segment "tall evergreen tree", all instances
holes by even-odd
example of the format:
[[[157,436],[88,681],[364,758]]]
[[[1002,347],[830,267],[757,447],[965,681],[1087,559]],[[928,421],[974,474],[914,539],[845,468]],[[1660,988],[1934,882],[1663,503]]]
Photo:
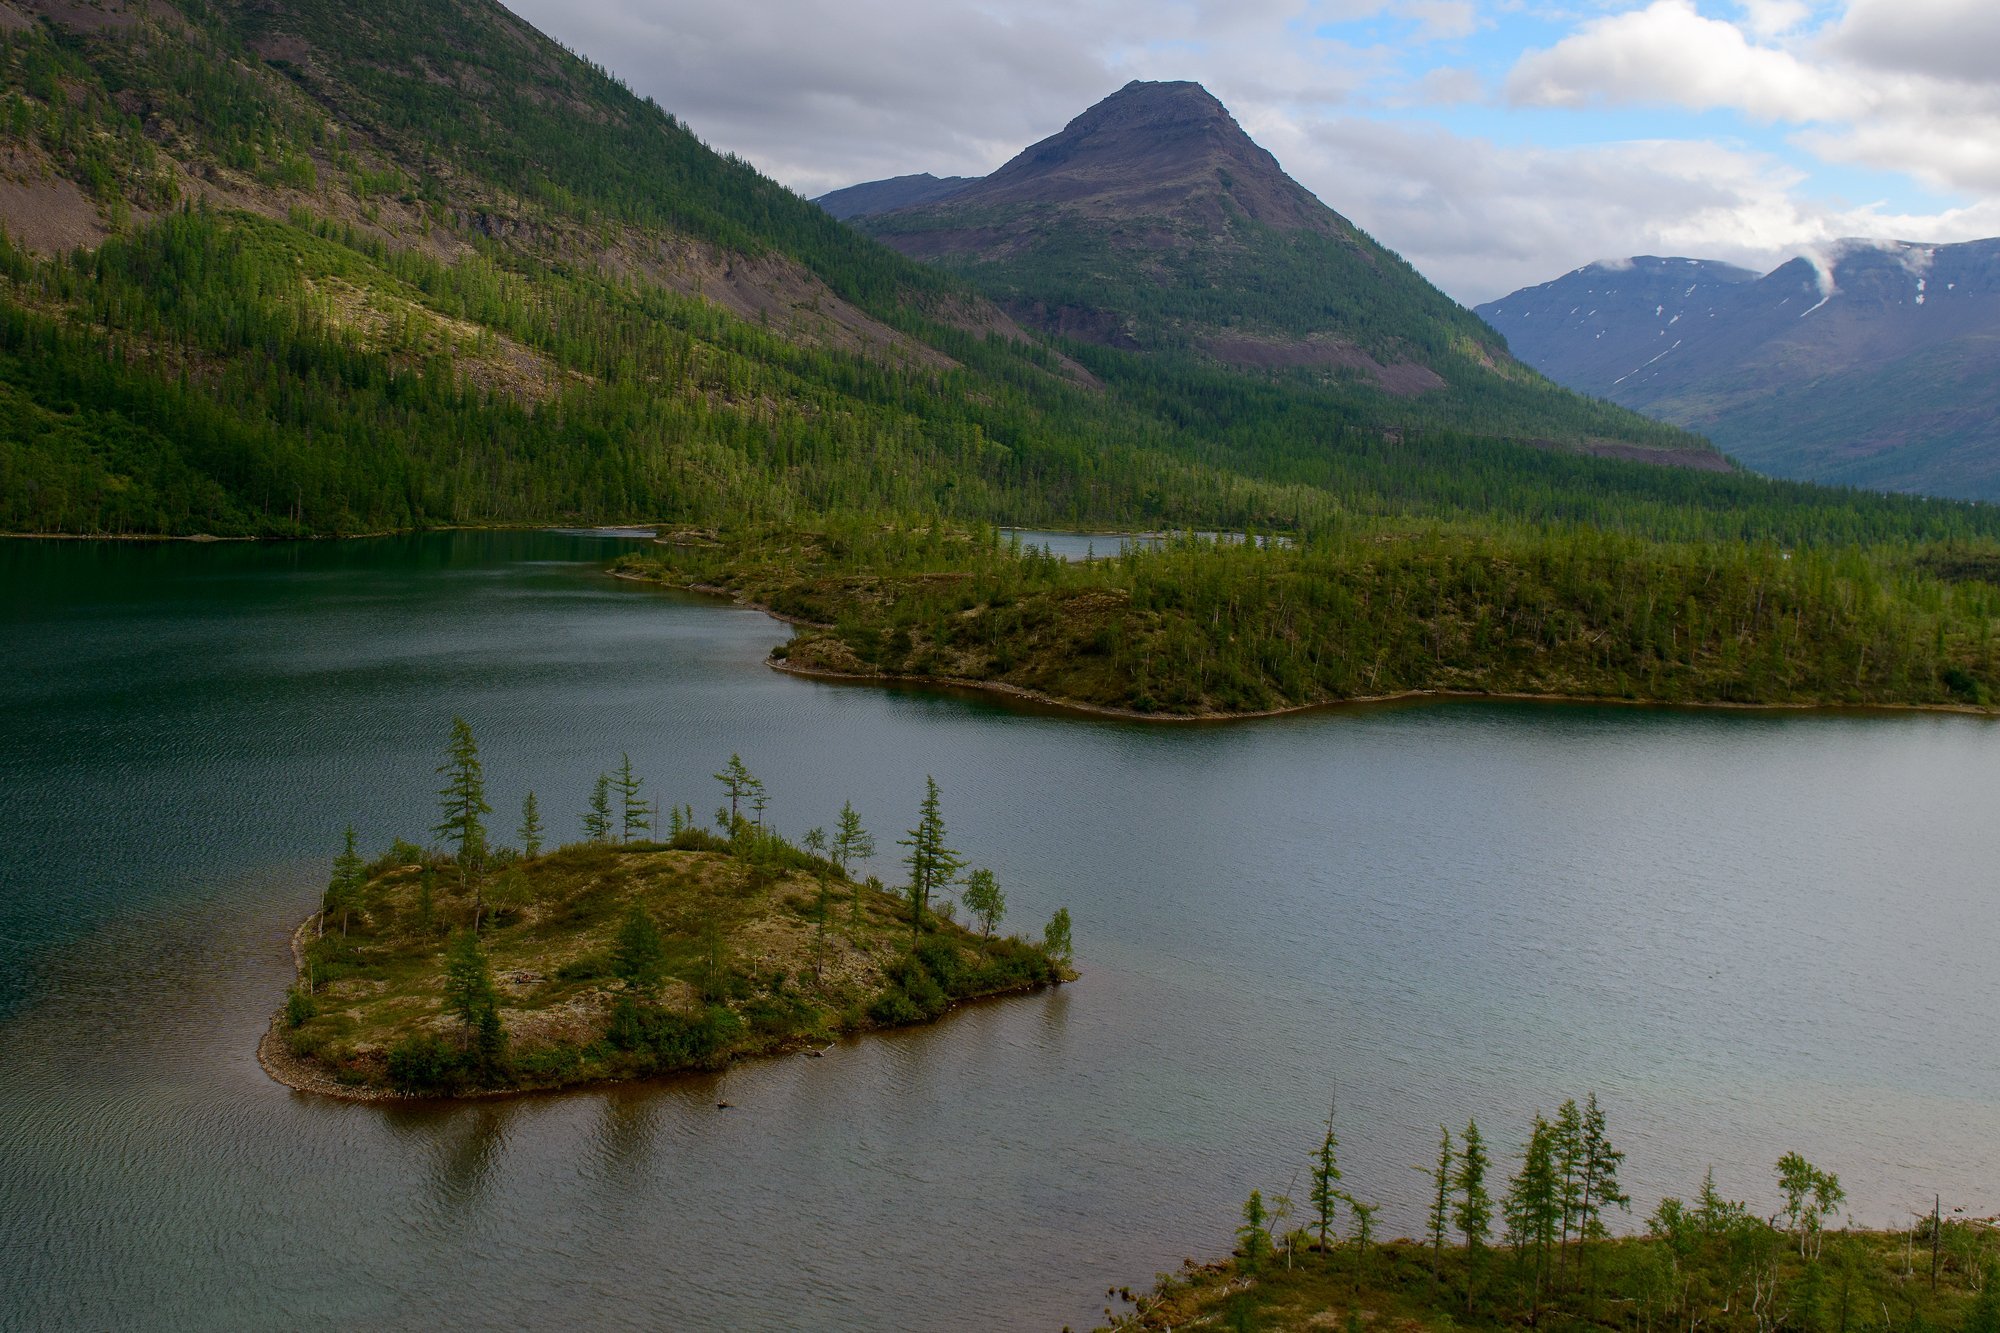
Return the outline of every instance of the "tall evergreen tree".
[[[740,815],[739,806],[743,799],[750,794],[752,783],[757,782],[737,753],[733,753],[723,771],[714,775],[715,780],[723,784],[729,797],[728,817],[729,827],[732,831]]]
[[[462,718],[454,717],[445,762],[435,771],[446,779],[438,793],[442,818],[431,832],[455,844],[461,883],[482,868],[486,845],[486,831],[481,817],[492,812],[485,798],[483,775],[472,730]]]
[[[1334,1126],[1334,1111],[1330,1108],[1322,1139],[1312,1157],[1309,1201],[1314,1210],[1314,1219],[1322,1256],[1330,1256],[1330,1235],[1335,1225],[1337,1208],[1341,1195],[1338,1183],[1342,1177],[1337,1162],[1337,1139]]]
[[[634,773],[629,753],[621,754],[621,765],[611,783],[619,798],[620,842],[630,842],[634,832],[645,832],[651,829],[650,808],[640,795],[644,780]]]
[[[1557,1254],[1558,1272],[1565,1261],[1572,1229],[1580,1229],[1582,1223],[1584,1182],[1583,1175],[1583,1132],[1582,1115],[1575,1100],[1571,1098],[1564,1101],[1552,1126],[1552,1151],[1561,1209]]]
[[[1451,1209],[1454,1153],[1451,1132],[1447,1126],[1442,1125],[1439,1155],[1432,1173],[1432,1196],[1427,1218],[1427,1228],[1433,1251],[1432,1280],[1434,1286],[1440,1274],[1445,1240],[1451,1225]]]
[[[653,915],[635,902],[628,911],[615,940],[613,956],[613,973],[631,990],[649,994],[657,988],[663,973],[665,957],[664,942]]]
[[[964,865],[964,859],[946,843],[947,832],[941,812],[941,796],[934,778],[927,776],[927,788],[918,823],[898,845],[910,848],[904,862],[910,871],[909,896],[911,911],[913,948],[920,936],[932,895],[952,882]]]
[[[1582,1119],[1581,1150],[1583,1182],[1579,1250],[1579,1282],[1582,1275],[1584,1249],[1590,1241],[1608,1238],[1609,1232],[1601,1219],[1605,1208],[1614,1207],[1630,1212],[1630,1199],[1620,1188],[1618,1170],[1625,1154],[1611,1146],[1606,1129],[1605,1118],[1593,1090],[1588,1096]]]
[[[1558,1160],[1560,1130],[1537,1113],[1525,1148],[1521,1170],[1513,1177],[1502,1206],[1511,1241],[1530,1270],[1531,1305],[1530,1322],[1535,1322],[1553,1251],[1557,1243],[1564,1212],[1563,1188]]]
[[[832,844],[833,855],[844,876],[851,876],[852,862],[871,858],[875,853],[874,841],[849,802],[844,802]]]
[[[1488,1160],[1476,1122],[1469,1121],[1462,1137],[1454,1179],[1456,1201],[1452,1218],[1465,1246],[1467,1270],[1466,1308],[1471,1309],[1486,1247],[1491,1235],[1492,1204],[1485,1182]]]
[[[524,857],[534,859],[540,855],[543,844],[543,827],[540,821],[538,803],[534,791],[528,790],[523,799],[521,823],[518,832]]]
[[[446,954],[445,985],[447,1005],[460,1019],[467,1042],[476,1053],[483,1069],[491,1071],[504,1053],[505,1035],[499,1018],[497,995],[492,984],[489,964],[479,945],[476,931],[462,931],[453,940]]]
[[[607,774],[601,774],[595,779],[588,807],[581,819],[587,841],[600,844],[610,841],[613,819],[611,801],[611,777]]]
[[[364,863],[358,852],[355,830],[351,824],[345,828],[343,850],[336,856],[322,908],[319,932],[323,934],[324,918],[328,912],[336,912],[340,915],[342,937],[347,935],[349,915],[357,904],[366,879]]]

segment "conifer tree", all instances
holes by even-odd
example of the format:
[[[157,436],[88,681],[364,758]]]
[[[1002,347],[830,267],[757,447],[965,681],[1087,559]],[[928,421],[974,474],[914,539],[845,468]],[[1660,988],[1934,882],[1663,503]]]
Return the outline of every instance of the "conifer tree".
[[[764,813],[770,801],[764,782],[753,777],[749,781],[746,791],[746,801],[753,813],[753,821],[760,834],[764,826]]]
[[[1262,1262],[1270,1253],[1271,1243],[1266,1226],[1270,1218],[1260,1191],[1253,1189],[1243,1207],[1242,1213],[1243,1223],[1236,1231],[1244,1272],[1255,1274],[1261,1266]]]
[[[910,871],[909,898],[911,908],[913,949],[919,938],[933,893],[950,884],[964,865],[963,858],[946,844],[947,831],[942,817],[940,792],[934,778],[927,776],[927,789],[916,828],[909,830],[907,838],[898,840],[898,845],[910,848],[904,862]]]
[[[1492,1204],[1484,1182],[1488,1160],[1476,1123],[1470,1120],[1462,1137],[1453,1184],[1457,1195],[1453,1215],[1454,1225],[1463,1239],[1467,1264],[1467,1309],[1471,1309],[1486,1246],[1491,1234]]]
[[[486,801],[482,771],[472,730],[462,718],[454,718],[445,762],[436,771],[447,780],[438,793],[442,818],[431,832],[455,844],[461,883],[482,867],[486,846],[486,832],[481,816],[492,813]]]
[[[1427,1228],[1433,1251],[1432,1279],[1434,1287],[1440,1274],[1445,1240],[1451,1224],[1451,1209],[1454,1153],[1451,1131],[1442,1124],[1439,1155],[1432,1173],[1432,1197],[1427,1219]]]
[[[534,792],[530,789],[523,798],[521,823],[518,832],[524,857],[532,860],[539,856],[542,848],[543,829],[539,816],[538,802]]]
[[[665,947],[661,934],[651,913],[635,902],[628,911],[615,940],[613,958],[613,972],[629,990],[650,994],[658,985],[664,971]]]
[[[1314,1210],[1314,1218],[1322,1256],[1330,1256],[1330,1234],[1335,1224],[1338,1203],[1341,1197],[1338,1185],[1341,1175],[1337,1162],[1337,1139],[1334,1127],[1334,1112],[1330,1109],[1321,1143],[1312,1155],[1310,1202]]]
[[[1564,1209],[1563,1188],[1558,1160],[1559,1128],[1536,1114],[1520,1171],[1513,1177],[1502,1207],[1516,1252],[1528,1263],[1531,1274],[1531,1323],[1535,1321],[1552,1251],[1558,1240]]]
[[[756,781],[737,753],[733,753],[723,771],[714,775],[715,780],[723,784],[729,796],[728,826],[732,831],[739,816],[739,804],[751,792],[751,784]]]
[[[1624,1153],[1612,1147],[1606,1132],[1605,1118],[1593,1091],[1588,1096],[1582,1119],[1581,1152],[1583,1182],[1579,1250],[1579,1282],[1581,1277],[1583,1251],[1589,1241],[1608,1238],[1609,1232],[1601,1220],[1603,1211],[1609,1206],[1630,1212],[1630,1199],[1622,1192],[1618,1178],[1618,1169],[1624,1158]]]
[[[1565,1259],[1572,1229],[1580,1229],[1583,1215],[1583,1134],[1582,1115],[1574,1098],[1564,1100],[1551,1129],[1552,1152],[1560,1202],[1560,1221],[1557,1255],[1558,1272]]]
[[[476,1052],[483,1068],[489,1071],[497,1064],[504,1051],[504,1031],[499,1020],[497,996],[493,988],[489,964],[479,946],[477,932],[463,931],[456,936],[447,952],[445,986],[448,1007],[459,1017],[468,1041]]]
[[[840,867],[843,876],[850,876],[853,861],[867,859],[875,855],[875,845],[872,837],[865,828],[850,802],[844,802],[832,844],[833,857]]]
[[[325,915],[330,911],[340,913],[342,937],[346,937],[349,914],[357,904],[360,893],[366,881],[364,864],[357,850],[355,830],[351,824],[345,829],[343,851],[336,856],[322,909],[319,933],[323,934]]]
[[[611,784],[619,795],[620,842],[630,842],[635,831],[642,832],[651,830],[650,808],[640,796],[643,780],[634,773],[629,753],[621,754],[621,765]]]
[[[611,781],[609,774],[600,774],[594,782],[588,808],[581,818],[587,841],[601,844],[609,841],[613,822],[610,797]]]

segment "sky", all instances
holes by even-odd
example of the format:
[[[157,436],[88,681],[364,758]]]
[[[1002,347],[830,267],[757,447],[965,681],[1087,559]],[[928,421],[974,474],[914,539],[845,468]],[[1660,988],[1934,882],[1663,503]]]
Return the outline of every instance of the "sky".
[[[1645,253],[1723,259],[1762,269],[1852,236],[1945,242],[2000,235],[2000,0],[951,0],[505,0],[518,14],[669,109],[707,140],[805,195],[906,172],[983,175],[1132,79],[1196,79],[1216,94],[1292,176],[1468,305],[1552,278],[1586,263]]]

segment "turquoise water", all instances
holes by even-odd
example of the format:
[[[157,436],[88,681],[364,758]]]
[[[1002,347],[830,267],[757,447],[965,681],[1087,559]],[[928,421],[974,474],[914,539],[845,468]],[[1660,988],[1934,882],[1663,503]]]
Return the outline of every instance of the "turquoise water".
[[[788,630],[759,614],[610,580],[599,571],[621,541],[574,534],[458,534],[299,547],[0,544],[0,1326],[87,1328],[548,1324],[757,1328],[1054,1327],[1093,1319],[1105,1289],[1222,1249],[1242,1195],[1294,1179],[1336,1081],[1348,1183],[1410,1230],[1441,1120],[1514,1145],[1533,1111],[1597,1089],[1640,1213],[1714,1164],[1722,1188],[1770,1207],[1769,1164],[1794,1147],[1843,1177],[1858,1221],[1889,1222],[1930,1199],[2000,1209],[2000,1070],[1991,1039],[2000,730],[1961,717],[1756,715],[1498,705],[1374,708],[1227,725],[1148,726],[1013,711],[985,700],[800,681],[761,665]],[[443,1109],[346,1106],[287,1092],[261,1075],[252,1048],[287,979],[286,929],[309,910],[346,821],[371,845],[424,830],[447,723],[471,720],[503,812],[532,784],[549,819],[572,833],[592,776],[627,751],[661,797],[713,807],[717,765],[738,750],[770,787],[781,827],[825,824],[850,798],[886,848],[913,819],[926,772],[939,779],[955,844],[998,872],[1023,930],[1070,906],[1084,980],[1059,992],[964,1011],[937,1027],[676,1083]]]

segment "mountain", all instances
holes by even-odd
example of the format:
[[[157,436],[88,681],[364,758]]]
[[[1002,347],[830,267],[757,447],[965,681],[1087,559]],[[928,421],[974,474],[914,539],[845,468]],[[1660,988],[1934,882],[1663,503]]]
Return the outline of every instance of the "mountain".
[[[1742,462],[1773,475],[1871,488],[2000,501],[2000,239],[1947,245],[1847,240],[1822,256],[1795,258],[1762,277],[1732,266],[1692,259],[1644,257],[1612,265],[1592,265],[1477,308],[1524,360],[1563,384],[1701,431]]]
[[[930,202],[950,194],[977,178],[959,177],[936,177],[926,172],[851,186],[816,197],[813,202],[836,218],[844,220]]]
[[[1075,344],[1162,359],[1198,375],[1200,366],[1313,387],[1346,418],[1396,432],[1416,424],[1561,443],[1567,448],[1715,469],[1728,468],[1721,456],[1688,436],[1635,439],[1632,427],[1565,395],[1513,358],[1488,327],[1285,173],[1274,157],[1246,134],[1219,100],[1195,82],[1134,82],[1096,104],[986,177],[960,184],[942,197],[902,204],[886,181],[838,192],[857,226],[896,249],[973,282],[1020,324]],[[1117,378],[1115,363],[1083,355],[1096,374]]]
[[[1196,82],[1134,82],[1098,103],[985,178],[961,185],[943,198],[855,211],[864,230],[906,254],[975,278],[1022,322],[1068,337],[1128,349],[1196,349],[1219,362],[1253,368],[1312,368],[1350,373],[1395,394],[1413,395],[1444,387],[1439,372],[1457,356],[1505,363],[1504,347],[1475,319],[1285,174],[1274,157],[1248,137],[1221,103]]]
[[[1187,115],[1098,116],[1098,149],[1071,143],[1072,221],[1121,197],[1176,229],[1157,252],[1133,244],[1116,218],[1091,222],[1108,258],[1095,309],[1143,331],[1149,351],[1057,338],[1014,320],[982,278],[912,261],[696,138],[673,115],[485,0],[0,0],[0,532],[310,536],[454,524],[671,521],[718,527],[760,521],[996,521],[1077,526],[1317,529],[1401,520],[1612,529],[1638,537],[1832,539],[1984,532],[1982,515],[1618,462],[1619,457],[1721,463],[1687,433],[1558,388],[1504,356],[1497,338],[1283,178],[1199,91],[1178,86]],[[1190,195],[1185,158],[1201,144],[1219,194]],[[1231,338],[1259,347],[1267,364],[1219,360]],[[1207,294],[1174,274],[1223,282]],[[1183,149],[1146,155],[1147,136]]]

